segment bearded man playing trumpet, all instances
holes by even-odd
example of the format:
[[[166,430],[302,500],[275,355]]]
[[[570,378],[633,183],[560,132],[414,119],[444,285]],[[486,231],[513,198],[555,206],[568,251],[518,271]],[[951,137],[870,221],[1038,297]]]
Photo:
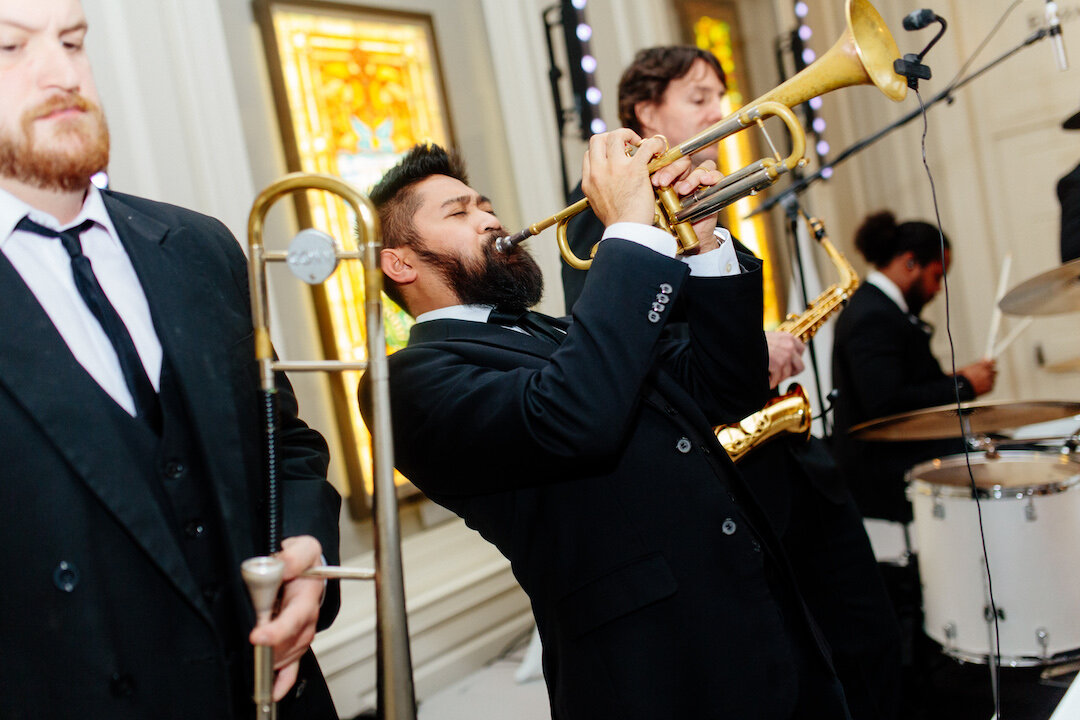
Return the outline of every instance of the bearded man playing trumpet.
[[[762,325],[761,262],[716,241],[713,218],[694,226],[701,246],[693,253],[677,259],[675,238],[653,226],[654,185],[673,185],[682,196],[719,179],[710,164],[692,171],[686,158],[648,175],[647,163],[665,144],[625,129],[592,138],[583,165],[584,188],[607,231],[571,317],[559,320],[524,312],[542,296],[542,278],[537,265],[520,245],[499,254],[494,242],[506,233],[488,200],[469,187],[461,162],[438,147],[416,146],[371,192],[384,229],[383,269],[389,294],[417,318],[407,347],[389,358],[396,466],[431,499],[457,513],[504,553],[531,602],[544,649],[544,667],[553,717],[563,720],[604,717],[849,718],[826,648],[804,606],[770,524],[710,428],[758,409],[770,394]],[[686,338],[672,337],[665,329],[678,311],[691,329]],[[641,144],[633,158],[624,151],[628,144]]]
[[[899,699],[900,655],[899,630],[858,511],[823,442],[788,436],[753,450],[738,463],[786,550],[804,598],[830,645],[854,720],[894,718]],[[691,46],[660,46],[640,51],[620,79],[618,102],[621,123],[642,135],[662,135],[674,146],[702,132],[725,117],[726,76],[718,60],[710,52]],[[784,379],[803,371],[804,344],[789,332],[766,332],[770,386],[775,389]],[[605,230],[595,213],[587,210],[570,219],[567,229],[568,243],[578,256],[586,258]],[[564,294],[568,309],[576,303],[587,273],[563,265]],[[695,154],[696,161],[717,161],[716,143]],[[721,241],[749,253],[725,228],[716,229]]]

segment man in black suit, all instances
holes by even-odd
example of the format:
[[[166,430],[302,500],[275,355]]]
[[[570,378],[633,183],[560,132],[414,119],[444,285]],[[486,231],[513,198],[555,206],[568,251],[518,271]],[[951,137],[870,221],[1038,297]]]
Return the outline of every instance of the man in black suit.
[[[453,510],[509,558],[517,579],[530,597],[544,649],[544,669],[555,718],[844,718],[847,714],[840,689],[767,522],[709,428],[758,408],[768,395],[759,261],[717,244],[709,220],[701,224],[702,252],[683,261],[675,258],[675,238],[651,226],[654,196],[645,164],[663,144],[647,139],[632,159],[623,150],[641,139],[629,130],[593,137],[584,164],[585,189],[609,231],[569,321],[522,313],[541,298],[542,278],[534,261],[520,246],[503,255],[493,242],[505,233],[487,200],[468,187],[461,164],[438,147],[418,146],[371,191],[384,228],[383,269],[389,292],[417,319],[407,347],[389,358],[397,467],[431,499]],[[687,340],[669,337],[664,327],[675,312],[682,312],[692,330]],[[683,194],[718,177],[700,168],[674,186]],[[690,166],[685,160],[652,176],[668,185]]]
[[[904,472],[917,462],[962,451],[960,441],[899,442],[869,442],[852,438],[847,430],[856,424],[888,415],[973,399],[992,390],[996,374],[995,361],[983,359],[959,369],[955,375],[945,373],[929,348],[933,328],[918,317],[924,307],[938,292],[952,255],[946,238],[942,260],[942,239],[936,226],[923,222],[898,222],[888,210],[869,216],[856,233],[855,246],[874,268],[838,318],[834,341],[833,376],[837,391],[834,451],[864,517],[904,523],[912,521],[911,507],[904,494]]]
[[[993,360],[981,360],[958,370],[956,376],[945,373],[929,348],[933,328],[918,317],[923,307],[937,294],[951,258],[948,242],[940,236],[937,227],[923,222],[898,223],[888,211],[869,215],[856,234],[855,246],[874,268],[838,318],[834,339],[833,376],[837,391],[833,451],[863,515],[881,538],[895,538],[891,544],[901,545],[906,525],[912,521],[912,508],[905,496],[904,471],[923,460],[963,452],[962,439],[909,442],[869,442],[850,437],[851,426],[878,417],[975,398],[993,389],[996,369]],[[922,632],[921,592],[916,564],[882,563],[882,573],[901,626],[904,687],[900,704],[904,717],[920,717],[935,710],[931,693],[939,654]]]
[[[324,555],[336,560],[339,496],[325,480],[327,449],[321,437],[297,419],[295,399],[284,377],[279,378],[286,580],[277,620],[257,630],[239,568],[242,559],[265,552],[258,390],[244,256],[235,239],[220,222],[180,208],[94,188],[89,178],[108,164],[108,135],[84,47],[86,22],[78,0],[0,1],[0,294],[5,311],[0,332],[0,457],[0,541],[5,589],[0,595],[0,715],[6,719],[194,717],[251,718],[252,641],[274,646],[279,670],[274,689],[285,717],[337,718],[309,646],[317,625],[326,626],[337,612],[338,594],[320,581],[296,577]]]
[[[809,441],[788,437],[774,440],[744,457],[739,464],[785,547],[803,595],[831,647],[833,659],[854,720],[883,720],[895,715],[899,690],[899,631],[860,516],[824,442],[815,437]],[[681,143],[724,118],[725,74],[714,55],[693,46],[662,46],[641,50],[621,76],[618,101],[621,122],[641,135],[664,135],[672,146]],[[784,379],[803,371],[804,344],[788,332],[766,332],[770,385],[775,390]],[[568,242],[578,255],[585,258],[604,233],[604,226],[590,209],[569,221]],[[574,306],[587,273],[563,265],[565,306]],[[715,230],[742,252],[748,252],[725,228]],[[698,152],[700,159],[716,160],[717,145]]]

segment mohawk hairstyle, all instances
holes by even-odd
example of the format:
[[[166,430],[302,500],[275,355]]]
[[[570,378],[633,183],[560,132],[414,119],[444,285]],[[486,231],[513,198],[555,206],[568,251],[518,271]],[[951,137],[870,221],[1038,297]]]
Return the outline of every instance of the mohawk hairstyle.
[[[419,239],[412,219],[420,205],[414,190],[416,184],[433,175],[444,175],[459,180],[468,186],[468,181],[464,163],[455,150],[448,151],[436,144],[428,143],[414,145],[396,166],[386,173],[368,195],[378,212],[384,248],[392,248],[415,245]],[[388,278],[384,278],[384,292],[391,300],[408,311],[398,285]]]
[[[381,221],[384,245],[390,248],[409,245],[417,240],[412,218],[418,207],[413,191],[414,185],[433,175],[445,175],[459,180],[468,186],[468,181],[464,163],[456,151],[448,151],[438,145],[429,143],[414,145],[396,166],[389,170],[373,188],[369,195],[378,212]]]

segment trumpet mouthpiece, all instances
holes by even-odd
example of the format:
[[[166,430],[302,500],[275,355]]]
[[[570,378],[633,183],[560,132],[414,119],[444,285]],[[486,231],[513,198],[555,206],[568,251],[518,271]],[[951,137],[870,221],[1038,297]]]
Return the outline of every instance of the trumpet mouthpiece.
[[[498,252],[503,253],[509,252],[512,248],[532,235],[527,228],[512,235],[498,238],[495,242],[495,248]]]

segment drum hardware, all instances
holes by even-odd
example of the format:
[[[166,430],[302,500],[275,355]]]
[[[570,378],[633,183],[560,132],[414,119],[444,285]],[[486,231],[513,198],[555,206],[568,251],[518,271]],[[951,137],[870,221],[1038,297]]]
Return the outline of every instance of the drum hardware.
[[[955,623],[950,622],[945,624],[942,628],[942,634],[944,638],[943,647],[947,652],[955,650],[954,644],[957,634],[957,628]]]
[[[1036,639],[1042,650],[1043,657],[1049,657],[1049,634],[1045,628],[1041,627],[1036,630]]]
[[[934,517],[937,519],[945,519],[945,507],[939,492],[935,490],[933,497],[933,508],[932,512]]]

